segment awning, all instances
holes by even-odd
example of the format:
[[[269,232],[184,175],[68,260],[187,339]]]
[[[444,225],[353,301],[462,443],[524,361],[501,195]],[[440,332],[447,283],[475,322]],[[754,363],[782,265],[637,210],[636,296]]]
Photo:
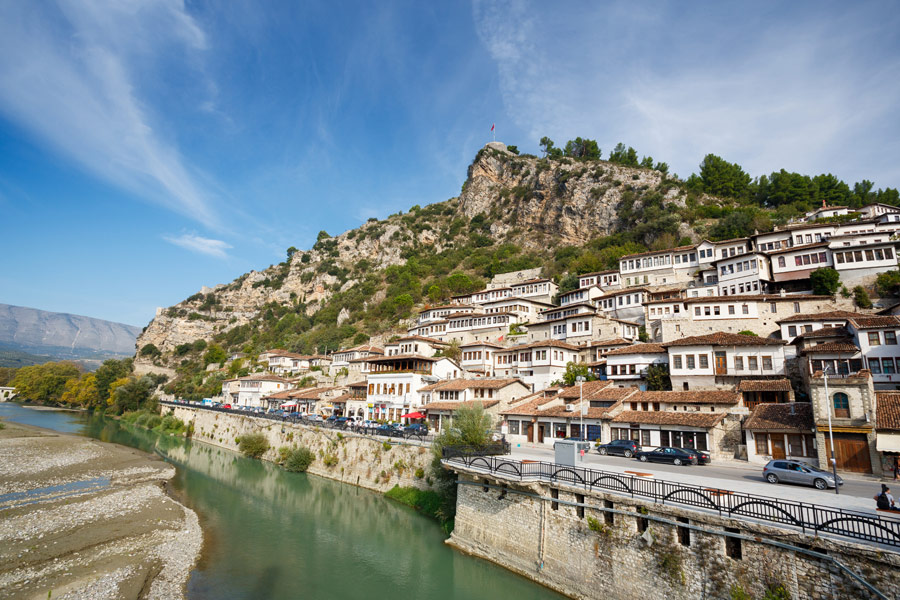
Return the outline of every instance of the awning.
[[[876,450],[883,452],[900,452],[900,433],[884,433],[878,432],[876,435]]]
[[[425,417],[426,416],[419,412],[414,412],[402,415],[401,414],[401,418],[420,419],[424,419]]]
[[[296,406],[298,403],[295,401],[288,401],[288,402],[280,404],[281,407],[285,407]]]

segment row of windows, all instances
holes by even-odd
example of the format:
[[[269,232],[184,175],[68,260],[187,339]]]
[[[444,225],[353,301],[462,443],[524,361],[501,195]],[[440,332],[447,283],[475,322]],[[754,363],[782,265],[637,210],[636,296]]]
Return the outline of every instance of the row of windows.
[[[505,315],[499,315],[501,316],[486,317],[470,319],[451,320],[451,328],[457,329],[470,327],[489,326],[495,324],[504,324],[509,321],[509,317]]]
[[[403,384],[386,383],[382,384],[380,383],[374,384],[370,383],[368,387],[368,394],[371,395],[403,395]],[[406,394],[410,393],[410,383],[406,383]]]
[[[817,252],[808,254],[798,255],[794,257],[795,266],[801,266],[813,264],[828,263],[828,253],[823,251],[824,252]],[[778,256],[778,266],[782,268],[786,267],[786,257],[782,256]]]
[[[731,284],[730,289],[730,294],[727,286],[722,288],[722,296],[741,294],[759,291],[759,281],[756,280],[751,282],[741,283],[736,286]]]
[[[439,400],[459,400],[460,391],[439,391]]]
[[[638,373],[638,366],[631,364],[630,365],[622,364],[620,365],[612,364],[607,366],[608,375],[612,376],[619,375],[634,375]]]
[[[653,316],[658,315],[662,316],[663,314],[667,315],[670,314],[670,307],[671,309],[671,313],[676,314],[680,313],[680,304],[676,304],[671,307],[667,306],[663,306],[658,308],[654,307],[650,307],[650,315]]]
[[[815,440],[815,436],[810,434],[756,433],[754,435],[757,455],[764,456],[771,456],[774,452],[774,448],[778,448],[782,454],[787,450],[787,456],[796,457],[805,457],[816,458],[817,454]]]
[[[684,368],[691,370],[696,368],[705,369],[709,368],[709,355],[703,354],[699,354],[695,359],[695,355],[676,355],[672,356],[672,361],[673,369],[680,369]],[[761,357],[762,369],[766,371],[773,371],[773,356],[766,355]],[[755,356],[746,357],[747,370],[754,371],[759,369],[759,358]],[[737,371],[745,370],[744,365],[744,357],[740,356],[733,356],[734,369]]]
[[[736,272],[748,272],[750,271],[757,272],[757,260],[752,261],[744,261],[734,264],[722,265],[720,268],[721,275],[732,274]],[[760,270],[763,266],[761,261],[758,262]]]
[[[838,264],[858,262],[862,262],[888,260],[893,259],[893,252],[891,248],[877,249],[856,250],[852,251],[834,252],[835,259]]]
[[[676,431],[660,430],[660,446],[667,446],[708,451],[707,432]],[[651,446],[650,430],[646,429],[613,427],[611,431],[612,439],[634,440],[642,446]]]
[[[884,357],[882,358],[868,358],[867,360],[871,374],[894,374],[898,372],[895,366],[895,358],[891,357]],[[899,365],[900,363],[900,359],[897,359]]]
[[[876,346],[881,345],[882,336],[882,332],[875,331],[871,332],[868,332],[867,337],[869,346]],[[883,335],[884,345],[897,345],[897,336],[895,331],[884,331]]]
[[[466,351],[462,353],[462,361],[477,361],[481,360],[483,356],[488,360],[490,360],[490,352],[474,351]]]
[[[656,402],[651,403],[647,402],[630,402],[630,408],[632,411],[636,411],[640,410],[645,411],[660,411],[660,403]]]
[[[721,306],[716,305],[714,306],[694,306],[694,316],[718,316],[723,314]],[[727,315],[736,315],[736,305],[726,305]],[[741,307],[741,314],[745,315],[749,315],[749,305],[743,304]]]

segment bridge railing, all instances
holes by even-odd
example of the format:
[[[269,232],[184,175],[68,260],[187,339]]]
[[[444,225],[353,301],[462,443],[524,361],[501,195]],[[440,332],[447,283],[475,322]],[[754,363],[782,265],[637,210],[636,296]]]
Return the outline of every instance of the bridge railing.
[[[860,512],[712,487],[708,487],[587,468],[535,461],[516,461],[508,457],[461,455],[443,458],[445,462],[496,475],[501,478],[515,480],[538,480],[554,483],[558,482],[591,490],[604,490],[661,503],[714,511],[725,518],[752,519],[761,522],[793,527],[810,534],[825,533],[851,539],[900,547],[900,520]]]

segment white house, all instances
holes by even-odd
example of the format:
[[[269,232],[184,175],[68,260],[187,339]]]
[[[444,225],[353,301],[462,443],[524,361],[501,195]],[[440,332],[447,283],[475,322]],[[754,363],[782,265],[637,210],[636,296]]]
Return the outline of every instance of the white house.
[[[368,419],[382,419],[400,422],[402,415],[415,410],[420,406],[419,388],[439,380],[459,377],[463,369],[455,362],[445,357],[431,357],[408,354],[368,358],[369,370],[366,377],[368,389],[367,396]]]
[[[648,368],[652,365],[668,363],[668,354],[666,348],[658,344],[642,343],[618,348],[605,353],[606,363],[606,377],[620,387],[634,386],[646,390],[646,376]]]
[[[768,284],[771,279],[768,257],[760,253],[753,252],[717,260],[713,264],[717,270],[717,283],[719,295],[723,296],[732,295],[743,295],[762,294],[766,293]]]
[[[717,332],[713,334],[689,337],[662,344],[667,348],[670,373],[673,389],[680,390],[715,389],[731,389],[743,378],[752,377],[757,379],[774,378],[783,378],[785,374],[785,362],[784,341],[754,336]]]
[[[579,348],[573,345],[555,340],[547,340],[528,343],[511,347],[504,350],[498,350],[494,352],[494,375],[500,377],[519,377],[535,391],[539,391],[550,387],[551,383],[562,379],[565,372],[567,363],[579,361],[580,355]]]
[[[281,391],[289,390],[291,386],[288,381],[276,375],[261,373],[257,373],[235,379],[223,381],[223,394],[225,401],[235,405],[247,407],[258,407],[265,408],[265,403],[261,400],[265,397]],[[229,392],[233,382],[237,382],[237,393]]]

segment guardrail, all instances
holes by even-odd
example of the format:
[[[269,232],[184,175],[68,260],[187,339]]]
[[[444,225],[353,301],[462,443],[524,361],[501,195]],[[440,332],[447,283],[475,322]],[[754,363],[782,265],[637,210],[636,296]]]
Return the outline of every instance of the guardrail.
[[[382,437],[390,439],[394,438],[422,442],[432,442],[436,436],[432,434],[422,434],[408,432],[398,429],[387,432],[377,427],[365,427],[345,422],[340,424],[326,421],[313,421],[295,416],[298,413],[289,413],[285,415],[281,415],[237,409],[212,406],[173,401],[165,401],[160,400],[159,405],[190,408],[237,415],[254,418],[258,418],[286,424],[295,424],[357,433],[363,435]]]
[[[478,471],[491,473],[506,479],[560,482],[590,490],[605,490],[666,504],[679,505],[716,512],[721,516],[750,519],[798,528],[804,533],[825,533],[852,539],[900,547],[900,521],[870,514],[716,488],[707,487],[586,468],[534,461],[522,462],[495,456],[460,455],[443,459],[450,464],[457,464]]]

